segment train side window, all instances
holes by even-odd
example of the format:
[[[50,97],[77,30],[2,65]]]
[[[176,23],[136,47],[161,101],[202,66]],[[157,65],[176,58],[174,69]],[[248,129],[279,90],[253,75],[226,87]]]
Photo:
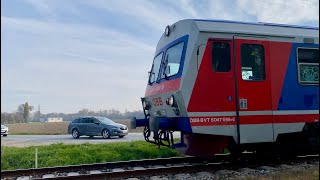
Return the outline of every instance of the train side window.
[[[262,45],[258,44],[242,44],[241,47],[241,67],[242,79],[245,80],[265,80],[266,76],[265,67],[265,57],[264,48]]]
[[[230,47],[229,43],[223,42],[214,42],[212,45],[212,67],[215,72],[229,72],[230,70],[231,65],[230,52]]]
[[[303,48],[298,48],[297,52],[298,62],[298,75],[299,83],[302,84],[319,84],[319,49]]]

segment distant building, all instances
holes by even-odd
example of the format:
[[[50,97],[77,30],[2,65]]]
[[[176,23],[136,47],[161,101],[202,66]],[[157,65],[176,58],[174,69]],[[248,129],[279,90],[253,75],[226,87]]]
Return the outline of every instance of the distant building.
[[[43,123],[47,122],[49,123],[52,122],[63,122],[63,118],[59,117],[51,117],[49,118],[40,118],[40,122],[45,122]]]
[[[42,122],[46,122],[47,120],[47,118],[39,118],[39,121]]]

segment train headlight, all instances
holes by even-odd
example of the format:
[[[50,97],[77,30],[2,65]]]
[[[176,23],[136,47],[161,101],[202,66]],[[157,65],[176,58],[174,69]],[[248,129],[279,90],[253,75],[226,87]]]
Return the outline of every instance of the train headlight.
[[[165,35],[168,37],[170,34],[170,26],[168,26],[170,25],[166,26],[165,31]]]
[[[143,101],[143,107],[145,110],[149,110],[151,106],[150,104],[151,103],[147,101]]]
[[[174,106],[175,102],[174,97],[172,94],[166,101],[166,104],[172,106]]]

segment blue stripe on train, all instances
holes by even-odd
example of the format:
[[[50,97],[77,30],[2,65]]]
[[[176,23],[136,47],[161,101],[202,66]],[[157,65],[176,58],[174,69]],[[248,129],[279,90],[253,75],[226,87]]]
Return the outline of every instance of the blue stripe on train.
[[[278,106],[278,110],[319,110],[319,85],[300,85],[298,81],[297,62],[297,57],[296,53],[298,47],[304,47],[319,48],[319,44],[310,44],[298,43],[294,43],[292,46],[290,57],[288,64],[287,71],[285,76],[281,94]]]

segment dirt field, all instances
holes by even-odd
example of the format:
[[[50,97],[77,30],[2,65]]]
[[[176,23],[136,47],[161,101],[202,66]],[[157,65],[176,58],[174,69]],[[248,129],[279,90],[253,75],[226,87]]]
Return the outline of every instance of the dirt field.
[[[69,123],[70,122],[56,122],[54,123],[27,123],[13,124],[9,124],[5,125],[8,126],[9,130],[9,134],[57,134],[68,134],[67,130]],[[124,124],[129,128],[129,132],[142,132],[143,128],[133,129],[131,131],[130,126],[130,120],[116,120],[115,122],[119,123]]]

